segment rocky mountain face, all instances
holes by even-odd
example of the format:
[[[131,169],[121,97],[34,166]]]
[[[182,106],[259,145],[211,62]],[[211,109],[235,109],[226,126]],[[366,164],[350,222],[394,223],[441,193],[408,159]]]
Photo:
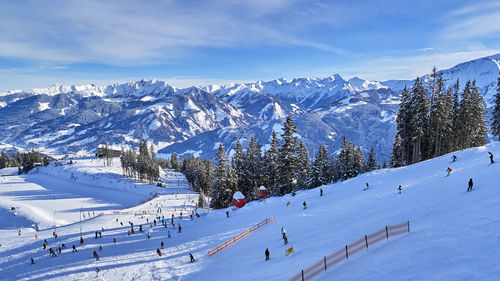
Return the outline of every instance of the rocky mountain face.
[[[404,85],[411,86],[412,81],[397,80],[381,82],[365,80],[357,77],[347,80],[338,75],[323,78],[299,78],[291,80],[281,79],[251,83],[177,89],[161,81],[138,81],[101,87],[93,85],[75,86],[56,86],[28,91],[13,91],[0,94],[0,141],[25,148],[39,148],[61,154],[80,152],[94,153],[98,144],[106,142],[115,146],[136,146],[142,138],[154,144],[161,154],[177,153],[183,156],[196,155],[212,159],[220,142],[230,153],[238,138],[245,148],[253,135],[264,148],[268,147],[273,129],[280,135],[283,120],[291,114],[298,129],[297,135],[307,146],[312,157],[322,143],[332,152],[338,151],[344,135],[367,151],[373,147],[380,161],[388,160],[396,130],[395,121],[399,105],[399,94]],[[450,85],[458,78],[465,84],[465,80],[474,79],[490,105],[496,89],[496,81],[500,67],[500,54],[460,64],[442,72]]]

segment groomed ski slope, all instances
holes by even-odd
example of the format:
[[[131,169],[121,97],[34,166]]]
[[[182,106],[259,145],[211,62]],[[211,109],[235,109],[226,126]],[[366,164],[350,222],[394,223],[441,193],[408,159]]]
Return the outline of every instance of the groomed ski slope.
[[[302,269],[351,242],[384,226],[410,220],[411,232],[378,244],[361,252],[320,275],[316,280],[500,280],[500,164],[489,165],[488,150],[500,160],[500,143],[493,143],[486,146],[458,152],[403,168],[377,170],[346,181],[322,187],[325,195],[319,197],[319,188],[300,192],[294,197],[289,196],[269,198],[261,202],[251,202],[241,209],[231,211],[230,218],[226,218],[224,210],[212,211],[193,220],[182,220],[182,233],[175,232],[170,224],[166,230],[161,226],[153,227],[151,240],[147,239],[146,232],[127,236],[127,228],[117,224],[115,220],[133,220],[135,224],[145,220],[133,215],[105,215],[86,221],[83,226],[86,243],[81,248],[77,241],[79,234],[78,224],[58,228],[60,236],[56,242],[51,236],[52,230],[40,231],[38,241],[30,234],[19,237],[14,229],[2,230],[0,240],[0,280],[7,280],[275,280],[286,280]],[[277,221],[258,230],[221,252],[209,257],[207,251],[254,224],[273,215]],[[64,241],[68,245],[75,243],[79,250],[76,254],[67,249],[57,258],[50,258],[47,251],[42,251],[43,238],[47,238],[51,247]],[[283,225],[286,229],[289,242],[296,252],[286,258],[280,230]],[[103,244],[100,261],[96,262],[92,257],[92,251]],[[162,240],[166,246],[160,259],[155,252]],[[172,193],[170,207],[179,210],[179,201]],[[474,190],[469,193],[465,192],[469,178],[474,179]],[[101,227],[105,228],[102,239],[94,239],[93,234]],[[271,252],[271,261],[263,261],[266,247]],[[192,253],[198,262],[189,263],[188,253]],[[445,177],[447,166],[452,169],[451,176]],[[136,207],[136,211],[149,208],[147,204]],[[163,204],[168,206],[168,198],[160,196]],[[28,265],[31,257],[35,257],[36,265]],[[403,194],[397,194],[397,187],[402,184]],[[450,163],[452,154],[457,156],[457,162]],[[98,277],[94,271],[97,265],[101,271]],[[367,181],[371,189],[362,191]],[[177,196],[190,196],[182,193],[179,188]],[[309,207],[303,211],[302,201]],[[172,235],[170,239],[166,237],[168,229]],[[112,237],[117,237],[117,243],[113,245]]]

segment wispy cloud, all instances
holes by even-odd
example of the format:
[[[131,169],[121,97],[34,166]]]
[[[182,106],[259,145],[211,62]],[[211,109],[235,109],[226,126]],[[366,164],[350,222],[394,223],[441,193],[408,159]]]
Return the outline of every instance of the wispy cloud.
[[[77,1],[57,1],[45,2],[28,0],[23,2],[0,2],[0,56],[36,60],[60,62],[94,62],[118,65],[129,65],[151,63],[164,63],[181,57],[196,54],[196,47],[242,47],[256,45],[288,45],[303,46],[338,53],[345,52],[340,48],[312,40],[305,40],[300,38],[300,29],[321,21],[315,16],[317,11],[310,13],[296,13],[297,5],[308,1],[263,0],[253,1],[228,0],[224,1],[101,1],[97,0]],[[299,25],[286,23],[288,20],[302,23]]]

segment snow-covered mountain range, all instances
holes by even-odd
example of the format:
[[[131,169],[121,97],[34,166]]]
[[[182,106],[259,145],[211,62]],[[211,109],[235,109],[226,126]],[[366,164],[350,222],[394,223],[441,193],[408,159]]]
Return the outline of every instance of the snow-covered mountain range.
[[[281,79],[248,83],[178,89],[158,80],[132,82],[101,87],[95,85],[73,86],[53,86],[48,88],[0,93],[0,141],[25,148],[40,148],[58,153],[73,153],[79,151],[94,152],[98,144],[107,142],[113,145],[136,146],[141,138],[152,142],[162,154],[177,153],[182,156],[195,155],[212,158],[220,142],[228,149],[233,149],[238,137],[245,147],[252,135],[265,147],[269,142],[272,130],[281,131],[282,122],[287,115],[292,115],[297,126],[297,134],[313,155],[321,144],[326,144],[330,152],[338,151],[344,134],[366,151],[373,147],[379,160],[388,160],[395,132],[395,120],[399,105],[399,95],[402,88],[413,83],[408,80],[394,80],[382,82],[365,80],[357,77],[347,80],[337,74],[324,78],[298,78],[291,80]],[[476,79],[481,92],[491,106],[500,66],[500,54],[463,63],[442,72],[450,86],[459,78],[463,86],[466,80]]]

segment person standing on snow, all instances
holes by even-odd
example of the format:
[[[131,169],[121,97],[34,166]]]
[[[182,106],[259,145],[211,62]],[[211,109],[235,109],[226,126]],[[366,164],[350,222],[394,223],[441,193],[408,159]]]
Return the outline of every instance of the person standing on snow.
[[[323,190],[324,189],[320,188],[320,197],[323,196]]]
[[[161,241],[161,249],[164,249],[164,243],[165,242]]]
[[[307,207],[306,202],[304,200],[303,205],[304,209],[308,208]]]
[[[491,152],[487,152],[489,153],[490,163],[491,164],[495,163],[493,159],[493,154]]]
[[[226,210],[226,217],[229,218],[229,212],[230,211]]]
[[[161,258],[162,254],[160,250],[161,249],[157,249],[156,251],[159,256],[160,256]]]
[[[455,162],[457,158],[456,155],[453,155],[452,158],[452,162]]]
[[[400,184],[398,188],[399,194],[403,193],[402,192],[402,187]]]
[[[473,181],[471,177],[468,183],[468,185],[467,192],[472,191],[473,185]]]
[[[195,262],[196,261],[191,253],[189,253],[190,258],[190,262]]]
[[[447,171],[447,175],[445,176],[449,176],[451,172],[452,171],[450,167],[448,167],[446,171]]]
[[[266,248],[265,255],[266,258],[265,259],[266,261],[270,259],[270,253],[268,249],[269,248]]]

